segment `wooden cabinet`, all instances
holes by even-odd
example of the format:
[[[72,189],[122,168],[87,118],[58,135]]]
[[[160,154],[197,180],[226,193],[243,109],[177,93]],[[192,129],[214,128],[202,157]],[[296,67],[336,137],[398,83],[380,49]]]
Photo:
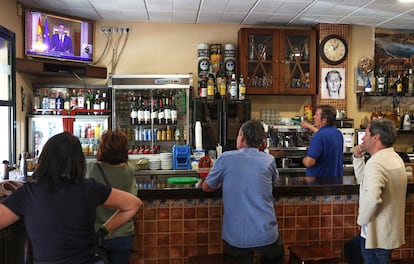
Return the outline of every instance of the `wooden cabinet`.
[[[246,82],[246,94],[273,94],[296,95],[312,95],[316,94],[316,34],[315,30],[272,29],[250,28],[243,28],[239,30],[238,39],[238,45],[239,73],[244,75]]]

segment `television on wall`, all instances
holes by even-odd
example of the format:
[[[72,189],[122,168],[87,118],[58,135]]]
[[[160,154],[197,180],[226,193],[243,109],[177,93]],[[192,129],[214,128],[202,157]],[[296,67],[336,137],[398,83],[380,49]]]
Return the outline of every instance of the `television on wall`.
[[[67,16],[54,14],[48,12],[30,9],[25,9],[25,55],[31,57],[35,57],[60,60],[65,61],[72,61],[88,63],[93,62],[93,34],[94,22],[85,19],[73,18]]]

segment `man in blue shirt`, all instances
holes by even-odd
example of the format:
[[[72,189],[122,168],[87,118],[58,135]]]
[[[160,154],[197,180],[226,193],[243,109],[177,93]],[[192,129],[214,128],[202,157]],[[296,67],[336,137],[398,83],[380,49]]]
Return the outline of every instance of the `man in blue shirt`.
[[[261,254],[266,259],[266,263],[283,264],[284,249],[282,241],[279,235],[278,226],[274,208],[274,201],[272,191],[279,177],[274,157],[258,150],[264,144],[265,134],[263,126],[260,121],[249,120],[242,125],[237,135],[237,150],[224,152],[217,160],[202,185],[203,190],[208,192],[213,191],[221,187],[224,210],[222,230],[222,238],[224,242],[224,253],[236,257],[239,263],[253,263],[255,252]]]
[[[305,181],[310,184],[342,184],[343,172],[343,138],[342,134],[334,125],[336,115],[336,111],[331,105],[322,105],[317,107],[313,118],[314,122],[314,126],[318,129],[311,139],[310,145],[306,155],[303,159],[304,166],[307,167]]]

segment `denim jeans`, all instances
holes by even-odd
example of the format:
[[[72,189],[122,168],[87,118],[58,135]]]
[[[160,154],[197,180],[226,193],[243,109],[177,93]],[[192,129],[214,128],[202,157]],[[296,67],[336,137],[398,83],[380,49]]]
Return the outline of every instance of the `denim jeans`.
[[[284,248],[280,235],[279,238],[272,244],[260,247],[248,248],[240,248],[234,247],[224,241],[224,253],[228,255],[232,256],[237,259],[237,263],[242,264],[254,264],[254,252],[262,255],[262,263],[269,264],[283,264]]]
[[[392,250],[378,248],[370,249],[365,249],[365,238],[361,237],[361,252],[364,259],[364,263],[367,264],[387,264],[391,257]]]
[[[131,251],[132,243],[132,236],[127,236],[125,237],[118,237],[106,240],[103,241],[102,246],[106,251],[108,255],[108,260],[110,264],[125,264],[129,263],[129,256]]]

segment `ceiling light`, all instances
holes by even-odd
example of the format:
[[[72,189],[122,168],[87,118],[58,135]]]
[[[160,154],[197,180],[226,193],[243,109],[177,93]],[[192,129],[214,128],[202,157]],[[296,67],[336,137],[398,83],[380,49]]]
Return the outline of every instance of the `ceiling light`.
[[[399,2],[404,3],[410,3],[414,2],[414,0],[398,0]]]

